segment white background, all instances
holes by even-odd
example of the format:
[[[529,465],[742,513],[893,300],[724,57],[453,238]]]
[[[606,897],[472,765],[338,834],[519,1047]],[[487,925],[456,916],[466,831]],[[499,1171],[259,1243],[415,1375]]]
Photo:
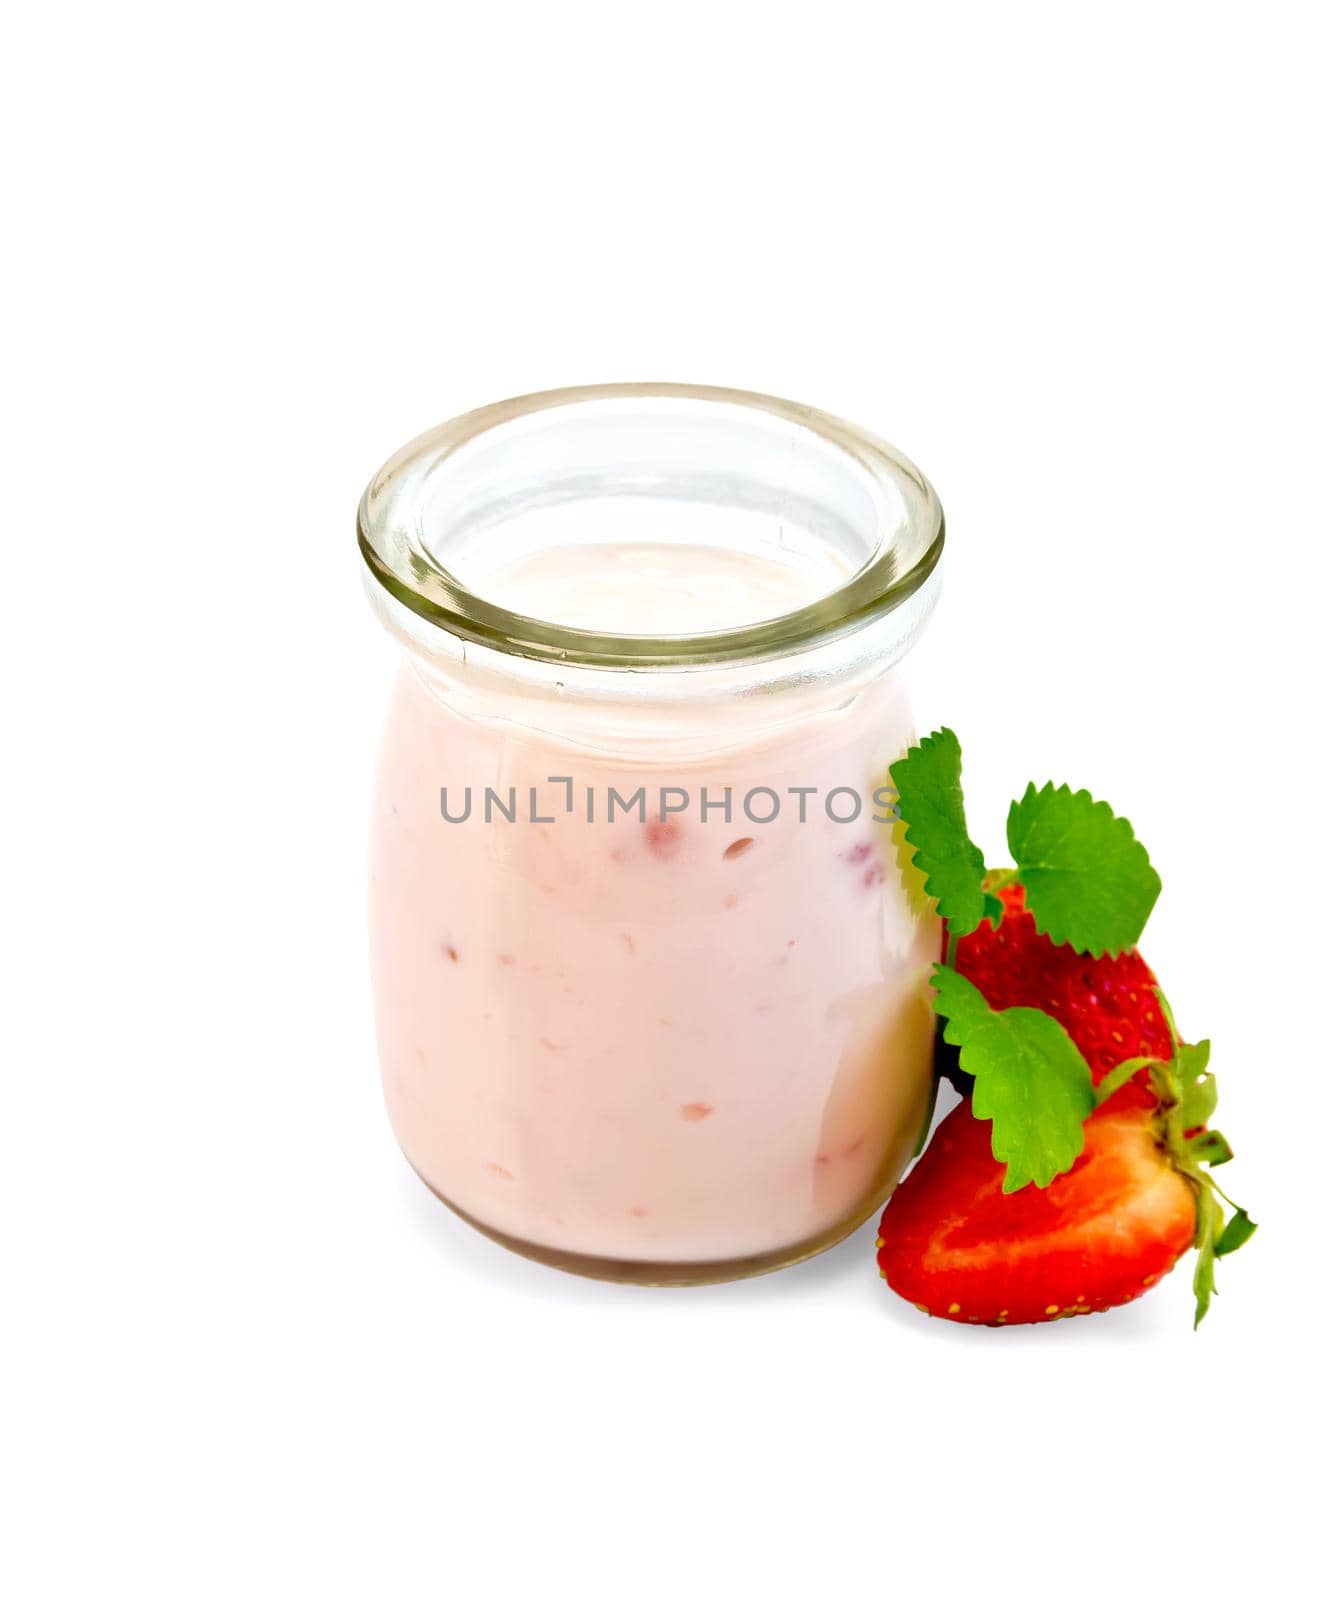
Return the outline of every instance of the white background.
[[[1327,1352],[1326,737],[1329,558],[1328,40],[1318,5],[582,4],[24,7],[4,48],[4,669],[6,741],[0,1241],[4,1588],[13,1596],[609,1596],[900,1593],[1313,1593],[1326,1560]],[[912,664],[922,726],[948,720],[963,736],[973,830],[999,855],[1005,802],[1032,777],[1087,785],[1133,819],[1167,885],[1145,944],[1188,1033],[1212,1035],[1235,1188],[1262,1224],[1196,1336],[1184,1269],[1135,1307],[1102,1318],[999,1332],[930,1323],[886,1292],[873,1265],[873,1225],[824,1259],[761,1281],[684,1293],[582,1283],[506,1256],[457,1224],[407,1172],[382,1115],[372,1043],[362,907],[369,773],[395,652],[363,606],[352,529],[363,480],[403,440],[458,410],[542,386],[634,377],[716,382],[781,393],[853,418],[896,442],[934,478],[950,520],[946,597]]]

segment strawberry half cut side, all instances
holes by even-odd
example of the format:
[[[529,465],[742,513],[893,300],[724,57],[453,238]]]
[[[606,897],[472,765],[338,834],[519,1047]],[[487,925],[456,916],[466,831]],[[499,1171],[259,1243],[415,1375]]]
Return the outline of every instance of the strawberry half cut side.
[[[895,1292],[930,1314],[956,1321],[1001,1325],[1071,1316],[1127,1304],[1160,1280],[1192,1244],[1198,1250],[1194,1278],[1197,1327],[1211,1303],[1214,1260],[1240,1247],[1256,1230],[1246,1212],[1237,1207],[1227,1222],[1212,1169],[1232,1159],[1226,1138],[1207,1126],[1218,1099],[1206,1041],[1194,1046],[1180,1041],[1160,990],[1154,998],[1168,1033],[1170,1060],[1131,1057],[1102,1075],[1097,1091],[1102,1104],[1084,1125],[1084,1148],[1070,1169],[1044,1186],[1004,1193],[1005,1166],[992,1155],[990,1127],[965,1100],[943,1121],[921,1159],[896,1191],[882,1216],[877,1244],[880,1273]],[[1153,1112],[1123,1100],[1126,1086],[1137,1088],[1141,1074],[1154,1098]]]
[[[1148,1117],[1134,1110],[1089,1120],[1084,1149],[1071,1169],[1042,1190],[1030,1185],[1017,1193],[1003,1194],[1004,1167],[990,1153],[990,1128],[963,1102],[943,1121],[922,1157],[892,1197],[881,1221],[878,1260],[881,1274],[894,1291],[928,1313],[956,1321],[1004,1325],[1048,1320],[1102,1310],[1134,1300],[1165,1275],[1194,1240],[1197,1210],[1191,1185],[1161,1152]]]

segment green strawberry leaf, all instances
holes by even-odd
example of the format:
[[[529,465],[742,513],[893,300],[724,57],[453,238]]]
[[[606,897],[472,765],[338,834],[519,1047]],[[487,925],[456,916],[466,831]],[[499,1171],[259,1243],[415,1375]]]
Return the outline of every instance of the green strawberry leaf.
[[[1215,1288],[1214,1260],[1216,1252],[1210,1235],[1199,1243],[1193,1278],[1193,1288],[1196,1304],[1193,1327],[1197,1330],[1208,1311]]]
[[[974,1077],[973,1114],[992,1123],[991,1153],[1007,1167],[1002,1189],[1009,1194],[1031,1183],[1042,1189],[1072,1166],[1084,1147],[1083,1122],[1096,1103],[1088,1065],[1060,1023],[1043,1012],[1023,1006],[993,1011],[979,990],[954,970],[937,964],[934,971],[935,1010],[946,1018],[945,1041],[960,1046],[960,1067]]]
[[[1171,1091],[1176,1104],[1173,1110],[1173,1116],[1182,1135],[1206,1125],[1216,1111],[1218,1096],[1217,1080],[1208,1069],[1211,1049],[1208,1039],[1197,1044],[1177,1043],[1172,1069]],[[1190,1146],[1196,1157],[1201,1148],[1196,1140]]]
[[[967,834],[961,779],[961,751],[958,739],[949,728],[924,737],[888,770],[898,793],[897,810],[905,825],[905,841],[913,848],[915,864],[925,876],[927,893],[936,899],[939,913],[948,923],[951,936],[962,937],[974,931],[985,917],[998,926],[1004,908],[998,898],[983,891],[985,867],[983,855]]]
[[[1214,1248],[1214,1254],[1219,1257],[1232,1253],[1249,1240],[1257,1230],[1257,1226],[1243,1209],[1237,1208],[1218,1239]]]
[[[1218,1100],[1217,1082],[1213,1074],[1207,1074],[1186,1087],[1181,1104],[1182,1110],[1181,1120],[1187,1130],[1203,1127],[1215,1113]]]
[[[1040,790],[1030,783],[1022,799],[1011,804],[1007,826],[1008,844],[1039,932],[1092,956],[1126,951],[1136,944],[1162,886],[1143,845],[1136,840],[1129,821],[1116,817],[1107,803],[1094,801],[1086,790],[1074,791],[1048,783]]]
[[[1215,1289],[1214,1263],[1218,1238],[1222,1231],[1222,1209],[1214,1190],[1209,1185],[1196,1185],[1196,1222],[1195,1245],[1198,1252],[1193,1279],[1193,1286],[1196,1303],[1194,1326],[1196,1330],[1206,1315]]]
[[[1188,1150],[1192,1160],[1206,1164],[1211,1167],[1222,1165],[1234,1159],[1234,1153],[1225,1137],[1217,1130],[1209,1130],[1196,1136],[1188,1141]]]

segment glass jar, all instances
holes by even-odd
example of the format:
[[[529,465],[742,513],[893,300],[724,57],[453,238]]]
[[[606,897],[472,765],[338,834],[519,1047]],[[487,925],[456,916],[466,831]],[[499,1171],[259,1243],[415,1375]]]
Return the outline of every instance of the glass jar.
[[[861,430],[801,405],[725,389],[639,384],[558,390],[496,404],[447,423],[404,447],[369,483],[357,523],[372,605],[406,651],[384,738],[373,816],[370,915],[377,1030],[388,1116],[409,1162],[439,1198],[494,1240],[553,1266],[623,1281],[686,1284],[738,1277],[791,1263],[837,1242],[884,1202],[929,1114],[933,1036],[926,984],[940,929],[891,816],[886,768],[915,738],[897,666],[936,601],[944,519],[934,491],[909,461]]]

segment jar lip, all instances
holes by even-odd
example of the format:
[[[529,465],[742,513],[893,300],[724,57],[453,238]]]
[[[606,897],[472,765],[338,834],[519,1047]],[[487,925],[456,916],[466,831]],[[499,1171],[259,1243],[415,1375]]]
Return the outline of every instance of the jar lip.
[[[945,536],[943,512],[935,491],[922,473],[893,447],[856,426],[816,409],[767,395],[722,387],[645,382],[581,386],[542,391],[497,402],[449,420],[408,443],[374,475],[361,498],[357,519],[358,544],[371,576],[399,603],[449,635],[505,653],[547,662],[614,669],[681,667],[768,660],[805,652],[863,627],[901,605],[925,583],[939,562]],[[867,561],[846,580],[811,603],[780,616],[719,631],[658,637],[590,631],[515,612],[475,594],[431,557],[421,537],[420,497],[393,493],[411,476],[421,485],[458,450],[498,426],[554,408],[617,400],[705,402],[769,414],[806,430],[847,455],[879,485],[892,484],[908,515],[901,527],[880,526],[877,543]]]

